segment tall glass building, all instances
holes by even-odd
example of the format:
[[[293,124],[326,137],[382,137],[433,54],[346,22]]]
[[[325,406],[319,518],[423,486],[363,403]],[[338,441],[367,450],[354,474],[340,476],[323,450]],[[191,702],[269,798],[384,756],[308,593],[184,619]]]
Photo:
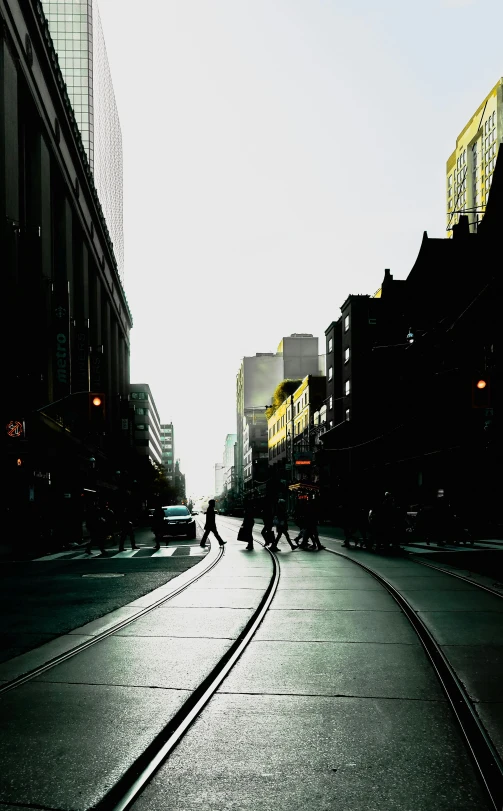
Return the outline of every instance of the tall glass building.
[[[41,0],[69,95],[94,177],[95,183],[113,244],[120,277],[124,282],[122,136],[97,0]]]

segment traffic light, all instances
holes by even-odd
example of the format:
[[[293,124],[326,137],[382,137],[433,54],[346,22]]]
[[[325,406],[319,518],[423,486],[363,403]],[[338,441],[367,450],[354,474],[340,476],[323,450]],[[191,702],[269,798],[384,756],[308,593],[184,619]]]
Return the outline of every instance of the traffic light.
[[[486,375],[480,375],[474,377],[472,381],[472,408],[482,408],[486,409],[491,408],[490,378]]]
[[[105,395],[102,393],[92,392],[88,394],[89,402],[89,421],[92,429],[99,432],[103,432],[105,427],[106,406],[105,401]]]

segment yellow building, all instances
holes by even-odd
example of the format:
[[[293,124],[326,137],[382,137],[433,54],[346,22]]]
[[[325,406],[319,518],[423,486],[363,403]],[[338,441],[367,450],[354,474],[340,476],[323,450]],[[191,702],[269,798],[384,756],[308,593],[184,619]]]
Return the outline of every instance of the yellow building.
[[[307,444],[309,444],[309,430],[312,424],[314,414],[323,402],[325,395],[325,376],[319,376],[307,375],[298,385],[294,392],[288,396],[272,413],[268,418],[268,447],[269,465],[291,457],[292,448],[303,436]]]
[[[458,221],[461,214],[468,214],[471,232],[476,231],[478,224],[484,215],[499,147],[503,136],[503,78],[501,78],[482,102],[474,114],[456,139],[456,148],[447,161],[446,174],[447,236],[452,237],[452,228]]]

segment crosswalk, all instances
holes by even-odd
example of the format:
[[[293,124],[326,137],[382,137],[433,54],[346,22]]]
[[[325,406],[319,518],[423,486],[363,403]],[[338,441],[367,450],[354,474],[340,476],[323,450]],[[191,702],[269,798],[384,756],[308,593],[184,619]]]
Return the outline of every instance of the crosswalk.
[[[172,557],[193,556],[202,557],[209,551],[208,547],[202,548],[199,543],[196,544],[186,544],[174,546],[163,546],[158,550],[153,546],[139,546],[136,550],[128,549],[119,552],[118,547],[114,548],[107,548],[104,556],[99,550],[93,549],[88,554],[81,546],[78,549],[66,550],[31,559],[35,562],[45,562],[58,560],[62,561],[64,560],[119,559],[141,559],[150,558],[154,559]]]

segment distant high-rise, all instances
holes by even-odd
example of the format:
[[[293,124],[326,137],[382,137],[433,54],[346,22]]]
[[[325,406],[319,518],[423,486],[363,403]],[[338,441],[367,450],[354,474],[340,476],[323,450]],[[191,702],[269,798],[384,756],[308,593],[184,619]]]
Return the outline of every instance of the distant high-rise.
[[[160,432],[162,452],[162,463],[167,477],[169,481],[174,482],[175,474],[175,455],[174,432],[174,427],[172,422],[168,423],[162,423],[160,427]]]
[[[149,458],[151,462],[157,466],[162,466],[161,426],[158,411],[149,386],[143,382],[138,384],[130,384],[129,400],[134,410],[134,445],[138,453]]]
[[[80,131],[113,245],[120,278],[124,280],[122,137],[119,119],[98,7],[97,0],[41,0],[62,72]]]
[[[447,161],[446,173],[447,235],[452,238],[452,228],[459,220],[460,215],[464,214],[468,216],[471,232],[475,231],[485,212],[493,177],[493,173],[500,144],[503,138],[503,78],[500,78],[456,139],[456,148]]]

